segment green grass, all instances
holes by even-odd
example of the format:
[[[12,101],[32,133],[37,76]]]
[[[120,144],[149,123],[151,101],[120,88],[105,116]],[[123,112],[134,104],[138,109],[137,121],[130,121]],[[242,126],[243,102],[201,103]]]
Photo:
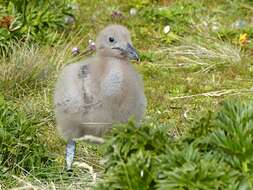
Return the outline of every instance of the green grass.
[[[119,23],[127,26],[132,34],[133,44],[140,53],[142,61],[140,65],[136,65],[136,69],[143,75],[146,95],[148,100],[148,107],[145,120],[152,126],[171,126],[168,131],[175,136],[182,136],[188,128],[189,123],[208,110],[215,111],[220,103],[228,99],[247,100],[252,99],[253,73],[252,35],[253,23],[252,0],[230,0],[209,1],[181,0],[169,1],[168,5],[164,5],[161,1],[138,0],[124,1],[111,0],[101,1],[77,1],[80,10],[76,10],[77,26],[71,30],[68,38],[63,40],[63,44],[53,47],[45,45],[39,46],[13,45],[13,55],[0,58],[0,93],[10,107],[26,124],[32,128],[31,133],[25,133],[29,139],[35,130],[37,134],[31,143],[17,136],[16,143],[19,139],[32,150],[28,158],[31,168],[25,168],[20,162],[24,158],[12,162],[19,171],[14,170],[8,165],[1,163],[0,170],[0,189],[7,189],[13,187],[27,186],[31,185],[43,189],[55,188],[65,189],[69,188],[76,189],[93,187],[94,175],[87,166],[80,164],[74,167],[73,175],[68,176],[64,170],[64,155],[65,143],[56,132],[52,103],[53,86],[59,72],[64,65],[80,58],[71,56],[71,48],[77,46],[83,50],[87,47],[89,38],[95,40],[96,34],[105,26],[111,23]],[[82,142],[78,144],[76,160],[80,163],[85,163],[92,167],[97,176],[96,181],[100,181],[104,170],[99,161],[102,157],[95,145],[90,145]],[[37,153],[40,158],[46,157],[50,164],[44,166],[35,163]],[[249,40],[247,44],[239,45],[239,35],[247,32]],[[233,23],[239,20],[245,20],[247,24],[241,28],[234,28]],[[124,16],[123,18],[111,18],[112,11],[121,11]],[[131,16],[128,11],[132,8],[138,8],[137,16]],[[168,24],[171,28],[171,33],[165,34],[163,29]]]

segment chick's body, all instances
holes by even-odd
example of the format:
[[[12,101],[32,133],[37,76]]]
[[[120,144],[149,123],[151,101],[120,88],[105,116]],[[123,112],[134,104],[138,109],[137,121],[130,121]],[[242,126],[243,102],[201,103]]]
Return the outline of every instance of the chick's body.
[[[84,61],[66,66],[60,75],[56,85],[54,101],[55,101],[55,110],[58,130],[66,140],[80,137],[87,135],[101,136],[109,129],[111,128],[111,123],[125,123],[132,115],[139,122],[143,117],[146,105],[146,100],[143,88],[142,80],[129,61],[125,59],[112,56],[97,55]]]

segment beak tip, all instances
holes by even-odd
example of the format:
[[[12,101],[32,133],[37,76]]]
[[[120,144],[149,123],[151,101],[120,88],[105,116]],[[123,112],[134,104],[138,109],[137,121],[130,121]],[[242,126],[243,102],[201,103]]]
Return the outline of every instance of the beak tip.
[[[129,58],[137,61],[140,62],[140,60],[139,56],[137,52],[132,46],[131,44],[127,44],[127,50]]]

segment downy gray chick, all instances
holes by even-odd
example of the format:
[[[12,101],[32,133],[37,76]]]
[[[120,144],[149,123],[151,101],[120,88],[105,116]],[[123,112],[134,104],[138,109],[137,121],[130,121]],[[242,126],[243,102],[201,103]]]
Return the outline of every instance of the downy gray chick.
[[[72,64],[66,66],[60,75],[56,85],[54,98],[57,127],[61,135],[68,141],[66,151],[66,156],[67,170],[71,169],[71,165],[73,161],[75,152],[75,143],[74,139],[89,135],[100,137],[111,128],[112,124],[119,123],[126,123],[130,117],[134,117],[138,123],[143,118],[146,106],[146,100],[144,92],[142,80],[128,59],[140,60],[135,48],[133,48],[129,32],[125,27],[118,25],[110,25],[101,31],[96,40],[96,47],[97,51],[95,56],[87,59],[87,60]]]

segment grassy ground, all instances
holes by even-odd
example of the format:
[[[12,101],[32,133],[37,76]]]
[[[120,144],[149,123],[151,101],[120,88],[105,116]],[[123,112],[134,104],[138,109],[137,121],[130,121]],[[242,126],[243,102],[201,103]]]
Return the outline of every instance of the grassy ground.
[[[188,0],[150,2],[146,0],[139,0],[123,1],[111,0],[101,1],[78,1],[79,9],[75,11],[78,16],[78,22],[65,43],[56,47],[14,47],[13,56],[0,58],[0,93],[15,107],[29,118],[35,118],[38,129],[39,144],[44,144],[46,151],[40,152],[41,156],[49,155],[54,162],[47,167],[43,167],[39,170],[33,169],[29,172],[17,175],[3,166],[3,170],[7,170],[0,179],[0,189],[5,189],[19,187],[39,189],[72,189],[91,188],[102,176],[103,166],[98,163],[101,157],[96,146],[80,142],[77,149],[77,162],[73,173],[70,177],[64,170],[64,155],[65,143],[56,133],[52,103],[53,86],[58,73],[65,64],[80,59],[71,55],[71,48],[77,46],[85,50],[89,39],[95,39],[97,32],[110,23],[119,23],[127,26],[131,32],[134,44],[141,54],[141,64],[135,66],[143,76],[148,103],[146,120],[157,125],[173,125],[172,134],[181,136],[187,123],[195,118],[202,112],[208,110],[214,110],[225,99],[251,99],[252,94],[253,62],[252,42],[253,28],[253,3],[249,0],[228,0],[210,1],[204,0],[200,1]],[[118,17],[111,17],[112,11],[119,11],[122,15]],[[138,11],[136,15],[129,15],[130,8],[134,8]],[[168,24],[171,29],[169,33],[164,33],[164,28]],[[241,35],[245,33],[248,35],[245,41]],[[18,163],[16,167],[25,170]]]

